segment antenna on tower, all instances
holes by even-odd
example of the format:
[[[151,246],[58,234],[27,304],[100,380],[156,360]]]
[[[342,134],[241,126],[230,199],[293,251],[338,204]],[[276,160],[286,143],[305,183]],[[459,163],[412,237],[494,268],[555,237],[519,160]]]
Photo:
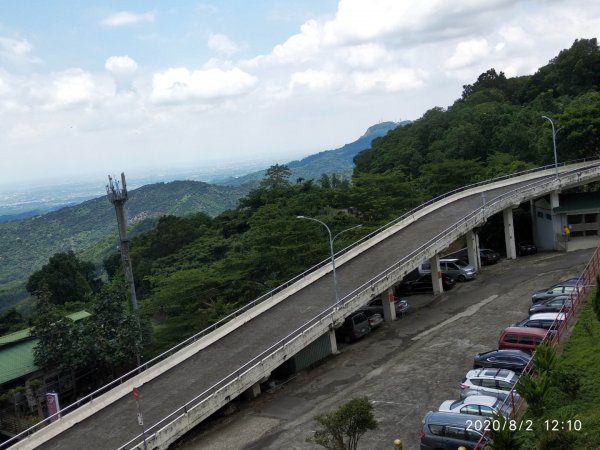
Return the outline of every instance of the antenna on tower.
[[[109,182],[106,186],[107,196],[108,200],[114,205],[117,219],[119,233],[120,243],[119,247],[125,276],[129,286],[130,298],[133,310],[137,310],[138,306],[133,275],[132,265],[129,255],[129,250],[128,241],[126,233],[126,222],[124,209],[124,205],[128,198],[128,193],[126,187],[125,174],[121,172],[121,184],[109,175],[108,178]]]

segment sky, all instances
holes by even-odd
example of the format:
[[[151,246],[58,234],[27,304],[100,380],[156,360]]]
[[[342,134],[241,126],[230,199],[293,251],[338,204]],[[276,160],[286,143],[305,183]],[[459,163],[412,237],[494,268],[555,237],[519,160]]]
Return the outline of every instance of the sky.
[[[432,107],[447,107],[460,97],[463,85],[473,82],[490,67],[511,76],[532,74],[562,50],[570,47],[575,39],[597,37],[600,27],[600,2],[593,0],[224,0],[205,1],[25,0],[3,2],[0,11],[0,185],[6,186],[62,180],[97,179],[105,181],[107,174],[129,174],[204,169],[265,161],[285,162],[324,150],[338,148],[359,138],[369,126],[382,121],[415,120]]]

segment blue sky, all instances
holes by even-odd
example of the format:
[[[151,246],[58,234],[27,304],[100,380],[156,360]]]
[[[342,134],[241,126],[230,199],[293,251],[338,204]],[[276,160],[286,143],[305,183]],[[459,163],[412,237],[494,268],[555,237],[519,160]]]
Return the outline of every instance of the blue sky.
[[[40,183],[52,177],[105,180],[107,173],[134,174],[216,166],[237,161],[286,161],[322,150],[336,148],[357,139],[367,127],[380,121],[415,119],[434,106],[447,106],[460,96],[463,84],[470,83],[491,66],[511,76],[530,74],[578,38],[595,38],[600,27],[600,3],[589,0],[422,0],[418,1],[390,0],[154,1],[36,1],[3,2],[0,28],[0,183]]]

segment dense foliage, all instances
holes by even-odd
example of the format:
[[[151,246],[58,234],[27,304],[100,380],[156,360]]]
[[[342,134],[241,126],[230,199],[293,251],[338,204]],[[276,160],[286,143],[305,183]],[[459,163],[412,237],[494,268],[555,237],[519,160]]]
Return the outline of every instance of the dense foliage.
[[[97,372],[96,380],[106,380],[135,363],[137,354],[141,354],[143,342],[147,337],[147,331],[143,324],[138,322],[138,317],[129,310],[124,288],[118,285],[114,287],[106,287],[93,297],[88,306],[91,316],[74,322],[65,316],[65,311],[51,302],[47,292],[40,292],[32,320],[33,324],[32,333],[39,340],[34,350],[36,365],[67,370],[84,370]]]
[[[559,160],[565,161],[583,157],[597,157],[600,153],[600,93],[598,80],[600,53],[596,39],[579,40],[532,76],[509,78],[493,69],[484,73],[471,85],[464,86],[462,97],[447,109],[435,108],[427,112],[418,120],[374,140],[371,148],[355,156],[355,170],[351,181],[331,176],[321,177],[319,182],[292,178],[289,166],[273,165],[258,186],[239,201],[238,206],[213,217],[200,213],[184,217],[162,216],[154,228],[133,238],[130,247],[141,314],[153,324],[152,342],[145,353],[152,354],[198,331],[327,257],[329,252],[326,230],[317,223],[296,219],[298,215],[313,217],[327,223],[334,234],[361,223],[362,228],[344,234],[335,242],[337,250],[422,202],[437,195],[469,183],[553,162],[552,136],[549,124],[541,116],[552,117],[560,131],[557,137]],[[122,282],[119,255],[115,253],[105,258],[105,268],[111,282]],[[135,208],[135,198],[128,202]]]
[[[214,218],[199,214],[182,218],[162,217],[156,228],[133,239],[130,249],[142,312],[154,323],[154,341],[148,352],[154,352],[212,323],[225,314],[254,299],[328,256],[328,241],[325,229],[316,223],[295,219],[299,215],[315,217],[330,225],[334,234],[359,223],[364,227],[341,236],[336,243],[336,250],[426,200],[466,184],[553,162],[551,126],[540,116],[548,114],[561,129],[557,137],[559,160],[565,161],[583,157],[597,157],[600,153],[600,93],[596,68],[600,62],[600,52],[596,39],[578,41],[531,77],[508,78],[492,69],[481,75],[475,83],[465,86],[461,98],[447,109],[433,108],[417,121],[395,129],[373,141],[372,148],[355,156],[356,167],[351,182],[327,175],[319,181],[290,179],[290,168],[280,165],[271,167],[257,188],[241,199],[237,208],[226,211]],[[118,275],[118,254],[106,260],[109,275]]]

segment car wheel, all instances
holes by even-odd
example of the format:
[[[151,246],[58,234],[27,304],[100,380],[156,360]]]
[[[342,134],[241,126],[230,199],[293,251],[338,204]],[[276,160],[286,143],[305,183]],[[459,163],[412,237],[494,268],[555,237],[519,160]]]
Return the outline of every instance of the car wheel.
[[[457,281],[462,282],[466,281],[466,279],[464,275],[460,275],[457,277]]]

